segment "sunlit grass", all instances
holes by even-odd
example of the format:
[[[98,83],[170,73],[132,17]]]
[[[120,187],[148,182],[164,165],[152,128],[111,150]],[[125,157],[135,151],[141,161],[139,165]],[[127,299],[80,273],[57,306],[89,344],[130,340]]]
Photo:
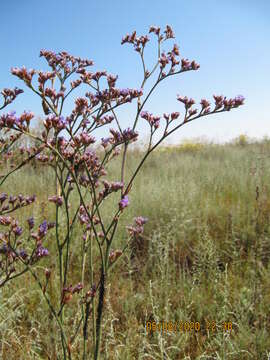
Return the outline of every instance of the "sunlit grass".
[[[130,196],[130,206],[121,219],[113,248],[121,248],[127,240],[126,226],[132,223],[134,217],[141,215],[148,218],[144,238],[140,243],[133,244],[132,249],[116,267],[109,279],[106,306],[102,358],[109,359],[266,359],[270,346],[269,330],[270,272],[269,265],[270,251],[270,145],[268,141],[253,144],[239,138],[239,142],[224,145],[185,143],[180,146],[153,153],[136,180]],[[60,348],[55,335],[57,328],[53,323],[45,303],[28,274],[0,291],[0,359],[55,359]],[[37,194],[39,201],[30,208],[23,209],[18,217],[20,221],[33,214],[42,222],[43,217],[53,221],[54,207],[46,202],[47,197],[54,194],[53,175],[40,168],[36,177],[32,168],[28,167],[11,176],[2,191],[18,194]],[[199,321],[203,327],[200,332],[173,333],[175,332],[146,334],[143,323],[153,321]],[[69,275],[68,283],[77,283],[79,270],[75,266],[81,243],[81,230],[79,226],[74,231],[72,240],[78,244],[78,254],[73,253],[74,269]],[[42,260],[38,266],[55,266],[55,246],[53,232],[47,240],[51,254],[50,258]],[[128,156],[127,179],[141,157],[140,151],[135,151]],[[108,220],[115,210],[115,202],[109,201],[101,211]],[[108,177],[117,181],[119,162],[115,159]],[[52,299],[59,280],[52,275],[49,291]],[[207,331],[204,326],[206,320],[216,322],[216,331]],[[229,333],[223,331],[223,322],[233,322],[233,330]],[[75,298],[67,307],[67,312],[76,309],[78,303]],[[75,359],[81,359],[75,343],[72,352]],[[71,319],[70,326],[74,326],[76,319]]]

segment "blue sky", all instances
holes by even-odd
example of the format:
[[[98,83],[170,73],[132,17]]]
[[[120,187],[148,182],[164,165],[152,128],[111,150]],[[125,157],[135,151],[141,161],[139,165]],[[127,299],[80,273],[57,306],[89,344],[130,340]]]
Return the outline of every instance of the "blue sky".
[[[176,142],[183,138],[204,137],[218,141],[226,141],[242,133],[255,137],[270,136],[270,118],[267,105],[270,101],[270,73],[269,69],[270,47],[270,2],[266,0],[202,1],[162,0],[112,1],[61,0],[55,1],[14,0],[2,2],[0,16],[1,49],[0,72],[0,88],[24,85],[9,73],[11,67],[24,65],[30,68],[47,69],[44,60],[39,58],[39,50],[44,48],[56,51],[66,50],[74,55],[94,59],[95,69],[106,70],[119,76],[118,86],[138,88],[142,79],[141,66],[138,54],[128,45],[120,46],[122,36],[135,30],[140,34],[145,34],[151,25],[165,27],[167,23],[173,27],[182,57],[196,60],[202,67],[196,72],[191,72],[166,80],[154,94],[146,109],[156,114],[172,111],[183,111],[181,105],[176,99],[176,94],[186,95],[198,101],[202,98],[211,98],[213,94],[222,94],[231,97],[242,93],[246,99],[246,105],[231,112],[200,119],[188,125],[177,132],[172,141]],[[37,115],[42,114],[39,99],[33,96],[27,88],[25,94],[21,95],[11,107],[19,112],[32,109]],[[132,109],[125,109],[121,114],[121,119],[124,129],[132,123]],[[150,63],[155,50],[150,45],[148,55]],[[143,134],[147,128],[142,118],[140,125],[140,129]]]

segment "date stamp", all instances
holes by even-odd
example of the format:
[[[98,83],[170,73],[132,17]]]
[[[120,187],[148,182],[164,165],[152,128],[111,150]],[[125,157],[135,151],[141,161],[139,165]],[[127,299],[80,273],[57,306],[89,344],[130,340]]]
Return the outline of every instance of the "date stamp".
[[[178,332],[180,333],[205,331],[213,333],[219,331],[229,332],[233,331],[233,324],[231,321],[225,322],[219,323],[221,322],[213,321],[206,320],[202,322],[179,321],[175,322],[169,321],[170,322],[164,321],[157,322],[153,321],[149,321],[145,323],[145,328],[148,333],[157,332]]]

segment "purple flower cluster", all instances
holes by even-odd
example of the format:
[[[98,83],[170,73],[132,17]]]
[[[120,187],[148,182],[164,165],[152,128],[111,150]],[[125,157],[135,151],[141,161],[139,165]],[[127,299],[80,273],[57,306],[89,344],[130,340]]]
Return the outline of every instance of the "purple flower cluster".
[[[3,127],[11,128],[18,123],[18,117],[15,116],[16,112],[14,111],[8,113],[6,114],[2,114],[4,115],[0,116],[0,128],[5,128]]]
[[[92,136],[87,133],[88,132],[83,131],[78,135],[74,136],[73,140],[70,143],[71,146],[75,148],[75,147],[78,148],[83,145],[86,146],[91,145],[89,144],[94,144],[96,141],[96,139]]]
[[[36,71],[32,69],[28,70],[23,66],[22,68],[18,68],[18,67],[11,68],[11,73],[16,76],[22,80],[27,84],[25,85],[31,86],[31,84],[33,76],[36,72]]]
[[[80,79],[76,79],[78,80],[71,81],[70,84],[71,88],[74,89],[78,87],[82,82],[82,80]]]
[[[75,100],[75,106],[74,113],[77,115],[81,115],[86,114],[86,113],[90,108],[89,109],[89,104],[87,98],[79,97]]]
[[[47,234],[48,230],[53,229],[55,225],[56,224],[52,222],[48,222],[45,220],[39,225],[38,230],[38,231],[34,233],[31,233],[31,237],[35,239],[40,246],[42,240]],[[34,226],[34,222],[32,218],[31,218],[27,221],[30,229],[32,229]]]
[[[127,226],[127,231],[128,229],[129,234],[136,237],[142,234],[144,230],[144,226],[148,220],[148,219],[141,216],[134,218],[134,225],[130,226]]]
[[[9,248],[6,244],[3,244],[0,248],[0,254],[6,254],[8,252]],[[3,235],[1,232],[0,235]]]
[[[35,224],[34,218],[32,217],[31,217],[27,219],[28,227],[29,225],[29,230],[33,229]]]
[[[92,182],[96,185],[97,185],[97,181],[100,176],[106,175],[106,172],[104,167],[101,163],[96,151],[88,149],[87,148],[83,155],[76,160],[76,157],[75,160],[75,164],[78,165],[78,170],[80,170],[79,166],[81,162],[85,164],[89,172],[92,176]]]
[[[92,79],[94,79],[97,83],[101,77],[105,77],[107,76],[107,72],[105,71],[97,71],[96,73],[92,74]]]
[[[52,202],[58,206],[62,206],[63,202],[63,197],[61,196],[55,195],[48,198],[49,203],[50,202]]]
[[[6,193],[0,193],[0,204],[2,205],[4,201],[8,199],[8,194]]]
[[[0,216],[0,225],[7,226],[9,226],[11,224],[12,220],[13,219],[9,216]]]
[[[55,71],[49,72],[44,72],[40,71],[38,72],[39,76],[38,77],[39,89],[43,94],[44,90],[44,87],[45,83],[49,80],[53,80],[55,78],[56,74],[56,72]]]
[[[112,263],[118,259],[123,253],[122,250],[116,249],[117,250],[112,250],[109,255],[109,259],[110,263]]]
[[[136,31],[133,31],[135,32],[131,32],[133,33],[129,35],[128,33],[125,37],[122,38],[121,45],[125,44],[126,43],[134,44],[137,39],[136,36]]]
[[[18,226],[14,226],[12,230],[16,237],[20,236],[21,235],[23,231],[22,227]]]
[[[127,128],[120,133],[119,131],[112,129],[110,129],[110,133],[112,134],[112,137],[106,138],[102,138],[101,141],[102,146],[105,148],[109,145],[108,144],[118,145],[124,143],[128,143],[136,141],[138,138],[138,133],[132,129],[128,128]]]
[[[10,226],[10,231],[17,237],[21,236],[23,232],[23,228],[20,226],[19,225],[18,220],[15,219],[10,216],[0,216],[0,225],[5,226]]]
[[[153,33],[157,35],[158,37],[160,34],[160,29],[161,31],[160,27],[152,26],[150,26],[149,31],[149,33]]]
[[[111,138],[101,138],[101,146],[105,149],[107,148],[110,143],[111,145]]]
[[[166,73],[163,71],[166,66],[166,65],[170,63],[172,65],[168,74],[171,74],[175,72],[175,65],[179,65],[180,61],[176,59],[178,55],[175,54],[179,54],[179,50],[177,45],[175,44],[173,49],[172,51],[167,53],[167,55],[163,52],[159,58],[160,68],[163,72],[161,73],[162,77],[166,77]],[[181,59],[181,71],[198,70],[200,67],[200,65],[194,61],[194,60],[190,62],[188,59]]]
[[[89,180],[88,176],[84,175],[86,174],[81,174],[78,180],[79,184],[85,187],[86,187],[90,184],[90,180]]]
[[[166,37],[166,39],[174,38],[175,36],[173,31],[171,27],[172,26],[166,25],[166,28],[164,32]]]
[[[124,183],[122,182],[109,182],[105,180],[103,180],[104,189],[99,192],[99,200],[103,199],[108,195],[113,192],[117,192],[119,190],[123,189],[124,185]]]
[[[59,132],[64,129],[65,129],[68,124],[68,120],[62,116],[57,116],[53,114],[52,114],[48,116],[47,116],[44,121],[44,127],[46,128],[47,132],[52,128]]]
[[[133,129],[127,128],[122,131],[122,141],[125,143],[133,142],[137,140],[139,134],[135,131]]]
[[[48,230],[54,227],[56,225],[53,223],[47,223],[46,220],[42,222],[38,228],[38,233],[31,233],[32,238],[36,239],[36,244],[34,248],[31,252],[31,256],[29,256],[27,251],[23,248],[21,246],[24,240],[22,239],[18,239],[23,233],[23,228],[19,224],[17,220],[12,217],[8,216],[0,216],[0,225],[7,227],[9,227],[8,231],[1,233],[0,231],[0,240],[3,244],[0,248],[0,270],[3,269],[2,264],[5,264],[5,275],[8,279],[12,273],[16,271],[15,264],[19,259],[26,261],[31,264],[36,263],[40,259],[49,255],[48,249],[43,246],[42,241],[46,234]],[[34,229],[34,220],[31,216],[27,221],[29,230]],[[0,196],[2,201],[6,201],[8,197],[4,193]],[[13,234],[16,240],[11,247],[11,235]],[[17,197],[21,197],[20,195]]]
[[[115,88],[115,85],[118,78],[118,75],[114,76],[110,74],[108,74],[107,77],[107,81],[109,88]]]
[[[179,112],[173,112],[170,114],[164,113],[163,116],[168,123],[169,123],[174,120],[179,119],[177,118],[181,115],[180,114]]]
[[[72,295],[76,293],[79,293],[84,287],[85,286],[81,283],[79,283],[73,287],[72,285],[68,286],[69,287],[64,287],[62,291],[62,304],[66,304],[72,299]]]
[[[55,52],[47,50],[41,50],[40,53],[40,57],[44,57],[48,63],[50,67],[52,67],[56,71],[58,66],[59,67],[64,70],[64,71],[66,75],[79,70],[93,65],[93,61],[88,59],[81,59],[80,57],[76,57],[71,55],[64,51],[60,52],[56,54]]]
[[[122,210],[128,206],[129,204],[129,200],[127,195],[124,195],[120,201],[119,204],[119,209]]]
[[[49,256],[49,252],[47,248],[45,248],[42,246],[38,246],[35,253],[37,258],[39,259],[40,258],[44,257]]]
[[[56,101],[60,98],[64,98],[64,90],[63,88],[57,93],[55,89],[50,87],[48,87],[44,90],[44,88],[42,93],[43,97],[45,97],[49,98],[54,106],[56,106]],[[50,111],[47,104],[44,99],[43,103],[43,107],[45,114]]]
[[[177,98],[178,101],[182,102],[185,106],[185,107],[187,110],[192,107],[195,103],[195,100],[191,98],[188,98],[186,95],[185,97],[178,95]]]
[[[160,65],[161,74],[161,78],[163,78],[174,73],[175,71],[175,67],[180,64],[180,59],[177,58],[180,56],[179,48],[177,44],[174,44],[173,49],[166,53],[162,52],[158,60]],[[135,50],[143,55],[143,50],[146,44],[149,40],[148,35],[137,37],[136,30],[131,34],[127,34],[122,40],[121,44],[128,43],[133,44]],[[162,35],[160,32],[160,27],[151,26],[148,33],[154,33],[158,38],[158,42],[160,43],[163,41],[174,38],[175,36],[171,26],[167,25]],[[183,58],[181,61],[181,71],[193,70],[197,70],[200,66],[194,60],[192,61]],[[169,63],[170,65],[170,69],[168,73],[164,72],[164,70]],[[150,75],[149,71],[145,71],[146,78]]]
[[[244,102],[245,98],[243,96],[239,95],[234,98],[226,99],[228,98],[222,96],[213,95],[215,102],[215,110],[221,109],[222,108],[225,110],[229,110],[233,108],[235,108],[244,104]]]
[[[28,196],[24,196],[21,194],[17,195],[19,196],[12,196],[14,195],[7,196],[9,195],[5,193],[1,193],[0,196],[0,214],[4,214],[6,211],[10,211],[12,209],[13,211],[19,208],[30,205],[36,200],[36,195]]]
[[[104,104],[104,107],[106,104],[110,105],[115,101],[117,105],[133,102],[131,101],[143,95],[143,93],[142,89],[138,90],[139,89],[131,89],[129,88],[125,89],[109,88],[111,89],[106,89],[98,92],[95,94],[89,93],[91,92],[86,93],[86,95],[90,100],[91,104],[91,108],[99,104],[100,102]]]
[[[38,229],[38,234],[40,238],[42,238],[47,234],[48,228],[48,224],[46,220],[44,220],[40,225]]]
[[[159,127],[160,123],[160,116],[155,116],[147,111],[142,111],[140,114],[140,115],[143,119],[147,120],[151,127],[152,128],[153,126],[156,130]]]
[[[6,106],[14,101],[19,94],[23,93],[23,90],[16,87],[13,89],[5,88],[1,91],[2,97],[3,95],[4,102],[2,106],[0,106],[0,109],[2,109]]]
[[[91,220],[88,215],[86,209],[81,205],[79,209],[79,213],[78,218],[81,224],[83,225],[83,224],[87,225],[87,229],[90,229]],[[94,225],[96,225],[100,223],[100,221],[98,217],[94,216],[93,215],[92,220]],[[89,210],[89,206],[87,206],[87,210]]]
[[[200,103],[201,105],[201,112],[204,114],[206,114],[210,112],[210,102],[205,99],[202,99]]]
[[[0,255],[5,255],[8,261],[8,265],[10,266],[13,262],[17,260],[18,256],[20,256],[23,260],[27,259],[28,255],[26,251],[23,249],[17,250],[14,252],[10,246],[5,243],[0,247]],[[1,264],[1,261],[0,263]],[[1,266],[0,267],[1,269]]]
[[[40,162],[43,163],[48,163],[50,160],[49,156],[45,154],[39,154],[35,156],[35,159]]]
[[[16,114],[15,110],[6,114],[1,115],[0,118],[0,129],[3,128],[11,128],[23,130],[27,130],[29,127],[30,121],[34,118],[34,114],[31,112],[25,112],[18,117],[14,114]]]
[[[150,40],[148,36],[144,35],[137,37],[137,34],[135,30],[132,34],[128,34],[122,38],[121,45],[122,43],[122,45],[126,43],[133,44],[135,51],[140,52],[143,50],[146,44]],[[149,29],[149,33],[154,33],[158,36],[158,40],[161,41],[165,38],[166,40],[175,37],[172,29],[171,26],[167,25],[164,31],[164,35],[160,35],[160,27],[151,26]]]
[[[172,73],[175,71],[175,67],[177,64],[178,66],[180,62],[181,61],[176,58],[180,56],[179,48],[177,44],[174,44],[173,49],[166,54],[163,51],[159,59],[160,67],[161,71],[162,70],[166,67],[166,65],[170,63],[171,65],[170,73]],[[166,75],[164,72],[162,76],[164,76]]]
[[[107,77],[107,72],[105,71],[98,71],[94,73],[89,72],[84,68],[77,70],[76,73],[80,74],[80,79],[77,80],[72,83],[71,84],[72,88],[74,88],[76,87],[82,82],[86,84],[90,85],[92,80],[96,82],[98,84],[99,81],[101,77]]]
[[[79,293],[83,288],[84,287],[82,283],[79,283],[73,287],[72,291],[73,295],[75,293]]]
[[[111,123],[114,120],[114,116],[112,115],[106,115],[102,117],[92,116],[92,117],[95,123],[99,125],[103,125]]]
[[[168,63],[169,65],[170,58],[166,56],[167,55],[163,52],[160,57],[159,60],[161,70],[162,69],[164,69],[165,68]]]
[[[135,51],[140,52],[142,51],[146,44],[150,40],[148,36],[147,35],[143,35],[139,37],[136,37],[136,31],[134,31],[131,35],[127,35],[122,39],[121,44],[128,43],[130,43],[134,45],[134,47]]]
[[[200,65],[193,60],[194,61],[190,61],[187,59],[182,59],[181,62],[181,67],[182,71],[194,70],[198,70],[200,67]]]
[[[244,102],[245,98],[243,96],[239,95],[234,98],[227,99],[227,98],[221,95],[213,95],[215,102],[215,106],[212,112],[218,111],[219,110],[228,111],[232,109],[232,108],[236,108],[244,104]],[[195,104],[195,100],[191,98],[181,96],[177,95],[177,100],[181,102],[185,105],[186,110],[188,110],[188,118],[193,115],[194,115],[199,111],[196,109],[192,109],[192,106]],[[201,108],[200,115],[206,115],[211,112],[210,106],[210,102],[205,99],[202,99],[200,103],[201,104]]]
[[[19,256],[24,260],[25,260],[29,257],[28,256],[27,252],[23,249],[22,248],[19,252]]]

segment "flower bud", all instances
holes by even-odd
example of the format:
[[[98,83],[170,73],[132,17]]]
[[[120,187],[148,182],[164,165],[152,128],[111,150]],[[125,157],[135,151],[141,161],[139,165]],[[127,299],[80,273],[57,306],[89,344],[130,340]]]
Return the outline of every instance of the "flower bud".
[[[45,276],[48,281],[51,275],[51,270],[47,268],[45,270]]]

